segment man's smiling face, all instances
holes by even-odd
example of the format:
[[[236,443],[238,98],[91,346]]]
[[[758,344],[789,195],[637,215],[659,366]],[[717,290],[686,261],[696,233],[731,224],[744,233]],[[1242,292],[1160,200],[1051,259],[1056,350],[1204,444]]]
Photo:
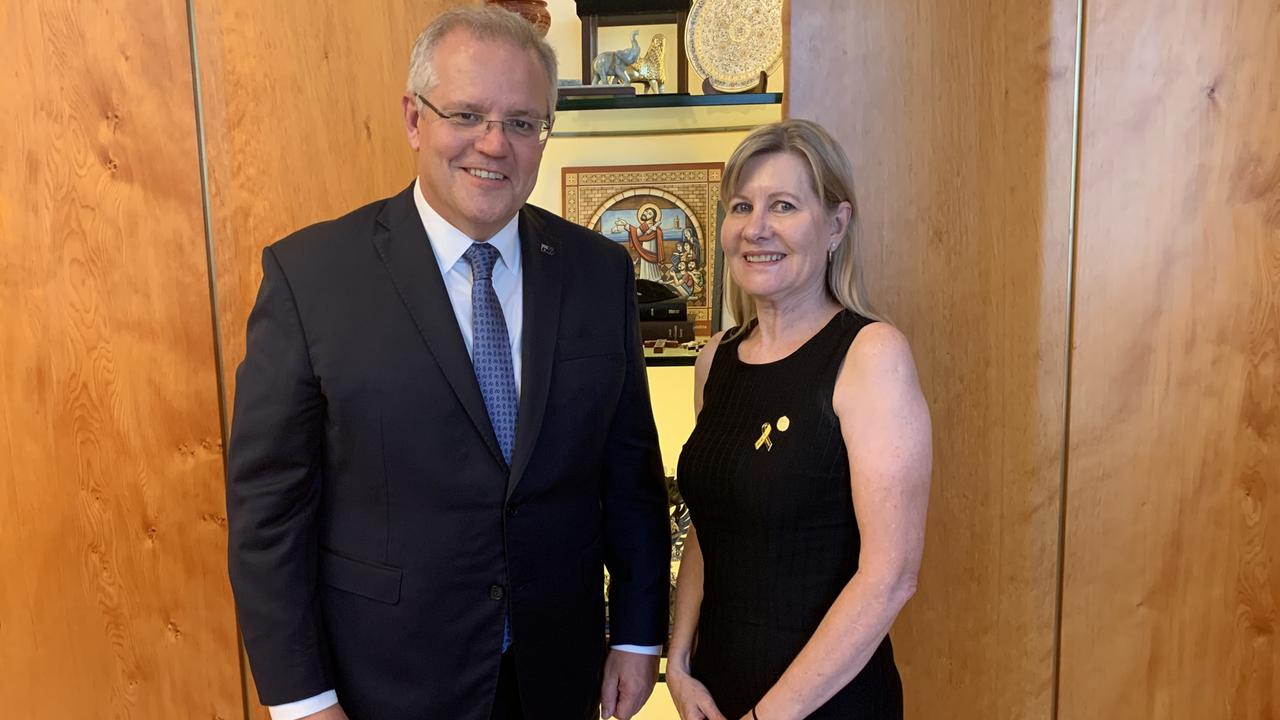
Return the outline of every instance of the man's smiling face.
[[[466,132],[424,108],[409,129],[409,143],[417,153],[417,166],[423,198],[448,222],[475,240],[487,240],[505,225],[526,202],[535,184],[544,146],[535,139],[508,137],[496,123],[478,135]],[[472,112],[490,119],[525,118],[544,121],[547,117],[548,80],[535,53],[500,40],[477,39],[461,28],[443,38],[432,55],[436,81],[433,87],[417,90],[443,113]]]

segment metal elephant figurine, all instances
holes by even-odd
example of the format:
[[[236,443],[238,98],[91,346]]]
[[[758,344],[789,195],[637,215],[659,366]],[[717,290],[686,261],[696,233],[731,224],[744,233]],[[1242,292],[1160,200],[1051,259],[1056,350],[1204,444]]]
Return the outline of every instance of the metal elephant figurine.
[[[631,47],[625,50],[607,51],[599,53],[594,59],[592,65],[593,76],[592,85],[604,85],[611,84],[616,80],[617,84],[626,85],[630,84],[631,78],[628,73],[628,66],[632,65],[639,58],[640,48],[637,39],[639,31],[632,32]]]

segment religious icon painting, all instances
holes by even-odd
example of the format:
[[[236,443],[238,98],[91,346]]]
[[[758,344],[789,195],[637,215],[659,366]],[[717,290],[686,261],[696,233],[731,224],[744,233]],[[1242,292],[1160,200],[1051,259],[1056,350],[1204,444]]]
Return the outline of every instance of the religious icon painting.
[[[688,303],[687,319],[693,322],[695,337],[707,337],[719,329],[721,276],[718,235],[723,213],[718,203],[723,162],[597,167],[567,167],[562,169],[563,215],[569,220],[596,231],[627,249],[635,266],[636,278],[664,285],[673,297]]]

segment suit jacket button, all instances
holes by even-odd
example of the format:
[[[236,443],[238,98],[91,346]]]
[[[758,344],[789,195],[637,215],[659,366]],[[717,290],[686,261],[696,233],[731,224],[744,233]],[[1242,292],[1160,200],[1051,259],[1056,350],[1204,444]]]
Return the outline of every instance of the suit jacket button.
[[[494,585],[489,588],[489,597],[494,600],[502,600],[504,596],[504,588],[500,585]]]
[[[515,517],[518,513],[517,505],[511,504],[507,506],[506,513],[508,517]]]

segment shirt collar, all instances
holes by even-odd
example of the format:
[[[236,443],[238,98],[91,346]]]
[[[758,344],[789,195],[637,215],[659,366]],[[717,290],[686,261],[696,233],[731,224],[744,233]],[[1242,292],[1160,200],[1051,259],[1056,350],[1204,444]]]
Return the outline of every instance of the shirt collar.
[[[475,241],[443,218],[425,199],[420,188],[420,181],[415,179],[413,195],[418,212],[443,275],[449,272],[458,262]],[[501,260],[508,270],[514,271],[519,267],[518,214],[486,242],[499,251]]]

